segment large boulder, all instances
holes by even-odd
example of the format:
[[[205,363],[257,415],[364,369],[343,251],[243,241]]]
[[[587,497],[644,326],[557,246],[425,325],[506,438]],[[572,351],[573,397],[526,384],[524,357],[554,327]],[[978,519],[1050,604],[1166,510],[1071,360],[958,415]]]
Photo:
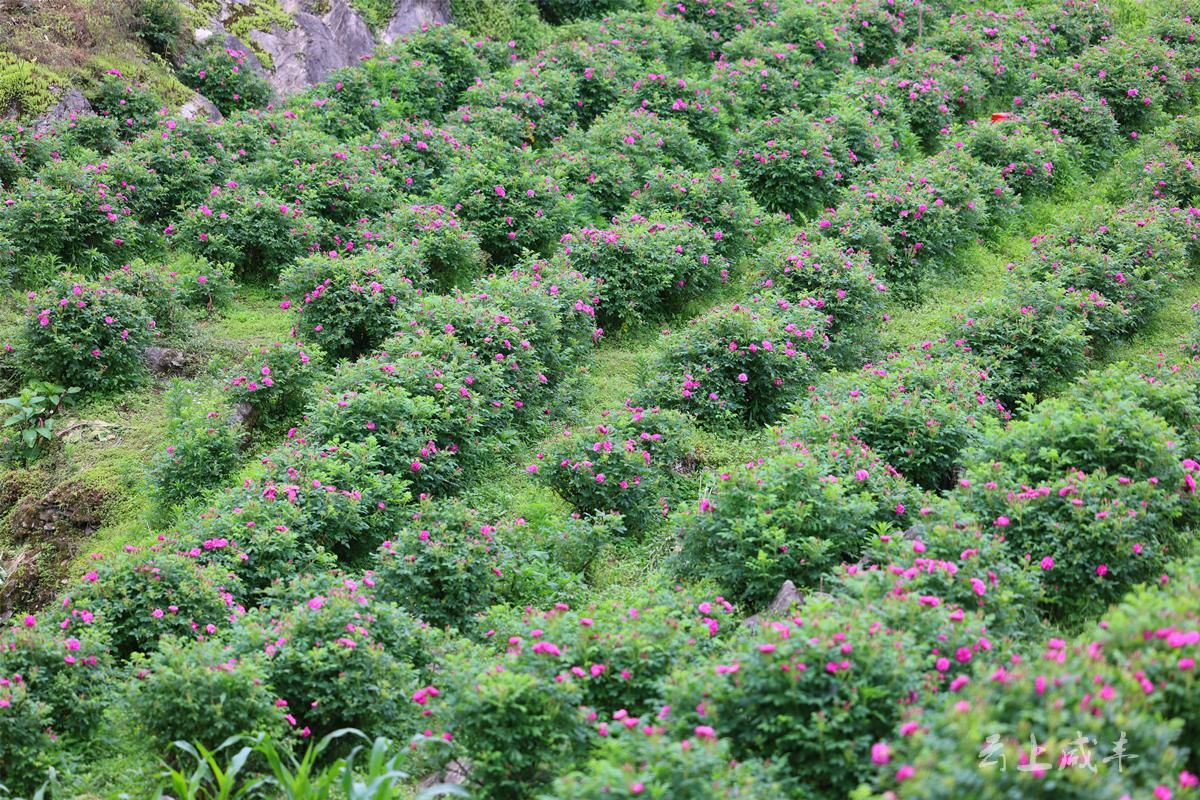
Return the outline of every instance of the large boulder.
[[[386,28],[380,34],[381,41],[389,45],[407,34],[426,26],[449,22],[449,0],[397,0],[393,14]]]
[[[305,9],[300,0],[285,0],[283,7],[292,17],[295,23],[291,30],[274,29],[270,32],[255,31],[250,34],[252,43],[270,56],[274,66],[267,76],[276,93],[283,96],[297,93],[312,85],[325,79],[336,70],[353,65],[372,53],[376,42],[367,23],[349,4],[348,0],[330,0],[328,11],[318,16]]]
[[[64,91],[47,111],[36,118],[32,124],[32,128],[36,134],[41,135],[64,128],[79,115],[92,113],[92,107],[89,101],[78,90],[71,88]]]

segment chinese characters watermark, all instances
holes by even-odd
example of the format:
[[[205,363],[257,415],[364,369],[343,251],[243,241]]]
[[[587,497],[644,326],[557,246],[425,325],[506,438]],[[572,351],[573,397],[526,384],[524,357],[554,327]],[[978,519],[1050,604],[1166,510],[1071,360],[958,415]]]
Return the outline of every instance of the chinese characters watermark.
[[[1098,741],[1095,737],[1085,736],[1077,730],[1076,737],[1061,748],[1056,764],[1052,761],[1039,761],[1039,757],[1048,757],[1046,745],[1039,745],[1035,734],[1031,733],[1027,758],[1023,748],[1018,749],[1022,756],[1015,768],[1021,772],[1045,773],[1053,769],[1087,769],[1093,773],[1097,772]],[[978,755],[980,768],[989,768],[999,766],[1000,771],[1007,771],[1007,757],[1001,735],[995,732],[987,737]],[[1140,757],[1128,751],[1128,740],[1125,732],[1121,731],[1119,736],[1108,748],[1108,755],[1098,759],[1099,763],[1106,766],[1114,762],[1118,772],[1124,772],[1125,762]]]

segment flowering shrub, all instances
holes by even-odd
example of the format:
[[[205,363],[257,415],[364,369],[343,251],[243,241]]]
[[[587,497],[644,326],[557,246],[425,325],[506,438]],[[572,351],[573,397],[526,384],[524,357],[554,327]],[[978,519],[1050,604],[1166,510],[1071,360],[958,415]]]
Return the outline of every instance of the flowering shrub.
[[[7,240],[12,250],[7,271],[20,282],[41,287],[58,269],[42,270],[23,262],[31,258],[54,259],[90,272],[110,268],[141,246],[147,245],[153,239],[134,216],[129,188],[118,185],[103,166],[56,162],[43,169],[35,179],[19,180],[7,190],[0,206],[0,237]]]
[[[867,253],[847,248],[838,239],[818,238],[809,239],[806,232],[778,238],[758,251],[754,262],[762,276],[762,286],[794,301],[810,301],[814,307],[829,314],[828,330],[831,341],[831,357],[840,364],[858,367],[873,346],[874,326],[882,316],[886,287],[876,276]]]
[[[467,229],[476,234],[483,249],[497,265],[510,266],[526,251],[545,254],[561,233],[575,223],[575,203],[552,177],[541,172],[521,152],[498,147],[473,149],[470,158],[459,162],[435,194],[438,203],[451,209]]]
[[[835,596],[852,598],[851,602],[888,607],[888,597],[906,598],[909,602],[930,603],[934,597],[954,621],[968,614],[979,614],[991,636],[1025,642],[1040,637],[1045,629],[1040,613],[1043,570],[1014,555],[1002,528],[991,523],[973,524],[967,514],[948,502],[937,502],[933,508],[922,508],[912,521],[913,526],[902,535],[882,534],[868,543],[861,564],[843,566],[831,588]]]
[[[607,192],[618,186],[627,188],[613,198],[626,198],[639,187],[644,176],[663,169],[705,170],[712,166],[710,153],[696,138],[684,122],[641,110],[628,111],[618,108],[601,115],[585,132],[569,134],[563,144],[567,149],[585,154],[590,169],[580,175],[589,185],[588,191]],[[621,209],[617,204],[612,213]]]
[[[276,609],[276,614],[255,613],[239,624],[236,646],[244,659],[261,653],[266,680],[280,698],[287,722],[303,737],[321,737],[345,726],[405,739],[413,732],[419,707],[409,699],[420,683],[412,659],[422,648],[417,622],[398,606],[371,598],[369,581],[346,580],[321,588],[320,583],[305,582],[294,588],[313,590],[307,599]],[[359,691],[369,684],[371,692]]]
[[[969,503],[984,525],[987,519],[1000,520],[1012,553],[1044,569],[1042,607],[1052,619],[1071,627],[1096,616],[1134,585],[1157,577],[1169,559],[1187,552],[1186,536],[1178,529],[1183,506],[1191,498],[1179,498],[1177,489],[1159,485],[1158,478],[1146,479],[1102,471],[1068,470],[1058,477],[1031,485],[1018,482],[1001,464],[992,469],[980,469],[969,472],[974,490]]]
[[[171,419],[167,435],[170,443],[150,462],[148,478],[153,496],[161,507],[180,505],[206,491],[216,488],[236,470],[240,463],[240,433],[226,410],[208,405],[176,388],[169,397]]]
[[[1070,90],[1039,94],[1031,103],[1027,114],[1031,121],[1048,125],[1051,133],[1072,137],[1082,143],[1087,153],[1086,166],[1094,170],[1108,163],[1115,150],[1114,143],[1119,140],[1118,124],[1108,103],[1095,94]]]
[[[414,295],[412,280],[406,277],[402,251],[379,250],[346,257],[316,255],[300,260],[283,271],[280,280],[282,292],[291,299],[282,305],[294,308],[301,320],[295,331],[317,344],[333,358],[356,358],[371,352],[398,328],[397,305]]]
[[[538,480],[553,488],[581,512],[618,511],[631,529],[644,527],[667,512],[665,497],[673,469],[689,457],[690,421],[682,413],[627,406],[614,412],[602,412],[600,420],[591,429],[565,430],[538,458],[544,463],[530,465],[529,470],[537,475]]]
[[[655,403],[690,413],[706,426],[718,426],[731,423],[752,427],[778,420],[798,391],[807,385],[824,361],[824,352],[829,346],[826,317],[807,304],[793,304],[781,299],[765,296],[716,308],[690,323],[687,329],[668,336],[650,371],[655,376],[637,396],[639,402]]]
[[[395,209],[387,219],[386,234],[395,238],[397,248],[405,252],[402,263],[411,264],[411,272],[404,273],[415,279],[420,277],[442,289],[463,286],[480,275],[485,260],[476,235],[468,231],[452,211],[440,205],[414,205]]]
[[[97,114],[111,119],[117,123],[120,138],[127,141],[135,138],[140,134],[152,129],[156,123],[159,110],[164,106],[162,99],[150,88],[140,82],[127,80],[118,69],[110,69],[100,77],[88,98]]]
[[[265,106],[270,99],[271,89],[266,80],[254,72],[246,63],[247,54],[234,49],[211,46],[198,51],[185,61],[180,71],[180,81],[210,100],[223,114],[228,115],[240,110]]]
[[[653,313],[669,313],[687,300],[699,296],[718,283],[727,271],[725,259],[719,255],[708,233],[674,214],[666,214],[650,219],[634,215],[607,230],[584,228],[562,237],[562,251],[569,265],[596,280],[600,298],[599,311],[602,321],[612,320],[621,325],[643,322]]]
[[[213,505],[185,528],[182,543],[188,555],[202,564],[213,564],[224,570],[242,591],[257,595],[281,576],[329,566],[334,555],[350,561],[364,556],[395,528],[409,499],[406,483],[400,478],[380,474],[373,440],[347,445],[316,445],[299,438],[269,452],[260,459],[261,470],[213,499]]]
[[[905,523],[910,491],[900,478],[859,442],[814,445],[811,450],[797,441],[732,473],[724,473],[710,496],[702,499],[698,507],[685,509],[676,519],[682,546],[678,566],[685,575],[711,578],[723,591],[754,609],[768,603],[786,579],[802,587],[816,586],[832,566],[858,558],[875,523]]]
[[[677,741],[664,733],[660,726],[649,725],[641,728],[626,728],[614,726],[613,733],[602,739],[586,765],[557,779],[549,796],[559,800],[630,800],[642,795],[677,798],[681,800],[711,800],[719,798],[783,797],[783,789],[773,779],[773,773],[756,760],[738,761],[731,757],[727,743],[704,737],[687,737]]]
[[[1195,511],[1188,478],[1193,470],[1191,461],[1180,462],[1174,447],[1175,432],[1158,416],[1139,407],[1132,397],[1054,399],[1042,402],[1028,419],[1017,422],[989,441],[965,483],[968,506],[984,524],[996,520],[1016,558],[1027,558],[1046,572],[1044,605],[1050,614],[1069,623],[1081,621],[1116,600],[1132,585],[1155,577],[1169,559],[1185,554],[1189,542],[1183,532]]]
[[[833,598],[810,598],[790,617],[766,621],[748,630],[735,647],[708,660],[689,674],[679,675],[667,694],[672,711],[668,723],[676,734],[725,740],[736,760],[758,758],[781,765],[788,794],[828,798],[848,796],[858,783],[857,770],[875,754],[874,745],[890,735],[899,723],[906,704],[938,689],[938,685],[969,669],[970,661],[985,657],[993,645],[973,618],[954,622],[941,605],[905,596],[889,598],[877,608]],[[900,617],[918,624],[892,627],[888,620]]]
[[[981,163],[999,169],[1004,180],[1014,193],[1024,198],[1051,193],[1065,182],[1079,166],[1078,146],[1072,139],[1050,131],[1048,122],[1031,125],[1015,121],[1000,121],[992,124],[973,124],[962,133],[950,133],[955,145],[964,144],[967,152]]]
[[[958,333],[963,350],[972,354],[987,366],[991,394],[1010,408],[1026,393],[1042,397],[1053,381],[1071,377],[1082,360],[1086,342],[1083,320],[1067,306],[1063,291],[1054,284],[1042,283],[1009,285],[1003,296],[982,301],[968,308]]]
[[[683,170],[659,171],[647,175],[645,184],[631,193],[633,213],[654,219],[664,211],[678,213],[688,222],[707,232],[714,239],[716,252],[733,261],[753,250],[755,243],[755,228],[760,225],[762,213],[739,175],[714,168],[706,173]]]
[[[436,504],[424,503],[376,551],[373,575],[379,597],[402,605],[431,626],[464,628],[474,615],[491,604],[495,595],[495,586],[502,574],[494,538],[495,527],[482,522],[479,514],[457,501],[451,500]]]
[[[1200,131],[1193,120],[1181,119],[1159,133],[1154,140],[1148,143],[1140,161],[1142,168],[1131,176],[1131,191],[1133,196],[1144,201],[1182,207],[1195,206],[1200,199],[1200,177],[1197,173],[1195,153],[1200,143]]]
[[[935,797],[946,782],[987,800],[1040,791],[1047,780],[1060,776],[1058,793],[1067,798],[1095,797],[1097,792],[1133,796],[1188,798],[1195,794],[1196,778],[1187,768],[1185,741],[1195,728],[1189,713],[1183,730],[1163,718],[1174,715],[1175,703],[1195,688],[1192,633],[1196,620],[1195,593],[1182,586],[1169,594],[1154,588],[1141,589],[1113,611],[1101,625],[1074,639],[1049,638],[1039,653],[998,667],[981,662],[974,677],[955,694],[916,709],[896,729],[881,736],[874,796]],[[1171,576],[1194,588],[1194,576]]]
[[[521,620],[497,627],[497,640],[507,643],[506,652],[520,663],[522,669],[536,673],[548,684],[571,676],[581,693],[581,704],[593,711],[601,721],[602,736],[610,726],[618,729],[617,720],[645,718],[648,722],[662,700],[662,681],[675,669],[684,668],[718,648],[720,632],[731,628],[732,606],[722,598],[703,600],[677,590],[644,590],[608,596],[575,609],[564,603],[542,613],[527,609]]]
[[[386,473],[407,478],[416,492],[445,492],[460,484],[467,469],[478,464],[484,452],[477,452],[478,438],[498,413],[489,399],[502,393],[497,390],[498,378],[494,364],[474,361],[469,352],[447,335],[427,337],[425,345],[394,358],[384,354],[339,366],[311,409],[306,430],[312,440],[351,443],[372,439],[378,449],[378,466]]]
[[[84,741],[94,734],[101,717],[111,701],[111,690],[115,685],[112,660],[103,632],[87,627],[74,627],[64,631],[53,626],[47,617],[24,615],[14,619],[14,627],[0,634],[0,672],[9,675],[19,675],[32,703],[42,705],[50,712],[50,720],[42,729],[55,737],[68,737],[73,741]],[[0,683],[0,697],[5,693]]]
[[[304,253],[315,232],[310,221],[298,204],[281,200],[262,192],[240,192],[233,181],[233,187],[215,188],[206,199],[193,209],[187,211],[171,233],[178,246],[211,262],[222,262],[232,264],[240,278],[275,280],[283,267]]]
[[[865,364],[857,373],[838,374],[822,383],[806,403],[799,406],[787,429],[790,435],[811,444],[860,440],[879,458],[914,483],[929,489],[949,488],[968,448],[982,441],[982,422],[998,410],[986,393],[987,373],[969,362],[919,352],[907,355],[895,354],[877,362]]]
[[[926,159],[912,168],[900,161],[873,165],[859,185],[850,189],[854,192],[848,203],[864,205],[864,211],[889,232],[894,255],[882,273],[889,288],[911,297],[928,269],[950,256],[958,247],[971,241],[1013,205],[1012,194],[997,169],[980,163],[961,151],[951,150]]]
[[[491,800],[519,800],[549,783],[556,773],[572,763],[583,753],[585,732],[583,715],[579,710],[579,691],[573,679],[567,678],[560,682],[543,682],[535,675],[514,664],[502,661],[483,670],[476,669],[460,675],[449,674],[455,681],[450,723],[455,741],[472,765],[469,779],[472,791],[479,797]]]
[[[23,326],[20,353],[26,374],[68,386],[77,386],[93,392],[108,392],[136,385],[146,375],[142,355],[153,334],[155,323],[148,315],[145,303],[138,297],[127,295],[115,289],[78,282],[66,278],[56,282],[45,291],[32,297],[29,316]]]
[[[1115,38],[1086,49],[1077,61],[1062,69],[1058,78],[1065,88],[1098,96],[1106,102],[1122,131],[1143,133],[1152,125],[1154,114],[1179,108],[1184,99],[1184,79],[1165,45],[1149,39],[1131,42]]]
[[[53,743],[47,732],[50,720],[49,711],[45,705],[30,697],[22,675],[0,676],[0,755],[3,759],[5,786],[11,791],[32,792],[42,785],[46,777],[47,761],[53,750]]]
[[[750,124],[736,135],[733,144],[735,155],[733,163],[757,200],[768,210],[810,215],[833,203],[839,183],[844,179],[846,167],[842,162],[847,145],[831,136],[827,128],[803,112],[787,112],[780,116]]]
[[[276,708],[271,690],[265,683],[260,657],[240,658],[229,645],[216,640],[188,643],[166,636],[148,657],[134,657],[137,680],[132,682],[126,702],[128,710],[139,731],[157,752],[168,752],[173,742],[181,740],[200,743],[212,751],[230,737],[245,734],[280,735],[285,727],[282,711]]]
[[[308,355],[303,344],[296,342],[288,342],[260,348],[258,353],[249,355],[230,370],[231,377],[227,381],[226,386],[232,406],[249,406],[254,425],[268,427],[296,419],[308,400],[309,392],[317,379],[317,363]]]
[[[109,637],[114,654],[124,658],[137,651],[147,652],[158,639],[168,634],[191,638],[217,632],[219,624],[234,616],[233,600],[214,583],[214,576],[199,569],[187,558],[165,553],[145,554],[133,550],[100,560],[82,578],[70,584],[62,607],[60,628],[67,632],[95,625]]]

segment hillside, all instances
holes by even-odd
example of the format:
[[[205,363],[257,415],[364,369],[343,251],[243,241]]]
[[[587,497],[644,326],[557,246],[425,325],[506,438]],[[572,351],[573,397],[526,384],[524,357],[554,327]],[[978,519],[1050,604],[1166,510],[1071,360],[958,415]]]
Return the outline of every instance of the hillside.
[[[954,800],[1199,798],[1200,510],[1200,4],[1194,0],[680,0],[194,0],[0,0],[0,715],[0,798],[321,798]]]

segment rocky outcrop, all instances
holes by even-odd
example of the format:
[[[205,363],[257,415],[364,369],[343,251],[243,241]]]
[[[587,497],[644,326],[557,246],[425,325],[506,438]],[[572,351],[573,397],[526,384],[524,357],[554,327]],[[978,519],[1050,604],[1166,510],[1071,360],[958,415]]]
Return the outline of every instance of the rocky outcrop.
[[[211,101],[199,94],[194,94],[180,109],[179,114],[182,119],[189,120],[199,119],[207,121],[218,122],[223,119],[223,115]]]
[[[228,33],[223,23],[249,0],[224,0],[220,17],[193,31],[193,39],[199,44],[218,36],[223,38],[225,47],[247,53],[247,65],[254,71],[264,75],[278,96],[282,97],[297,93],[327,78],[336,70],[354,65],[372,53],[378,44],[389,44],[422,27],[450,21],[449,0],[394,0],[393,11],[386,26],[375,33],[348,0],[279,0],[281,8],[291,17],[292,25],[287,30],[278,27],[265,31],[255,30],[248,34],[249,43],[243,42]],[[270,57],[269,69],[254,55],[255,51]]]
[[[285,96],[302,91],[309,86],[325,79],[336,70],[356,64],[374,50],[375,40],[367,23],[349,4],[348,0],[329,0],[329,11],[318,16],[308,11],[296,0],[287,0],[282,4],[296,23],[291,30],[255,31],[250,34],[251,43],[272,57],[273,67],[267,78],[278,95]]]
[[[71,88],[63,92],[51,108],[35,119],[31,126],[35,133],[41,135],[64,128],[80,114],[92,113],[92,108],[89,101],[76,89]]]
[[[397,0],[393,14],[387,27],[380,34],[381,43],[390,44],[411,32],[419,29],[424,26],[449,22],[449,0]]]

